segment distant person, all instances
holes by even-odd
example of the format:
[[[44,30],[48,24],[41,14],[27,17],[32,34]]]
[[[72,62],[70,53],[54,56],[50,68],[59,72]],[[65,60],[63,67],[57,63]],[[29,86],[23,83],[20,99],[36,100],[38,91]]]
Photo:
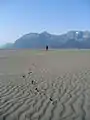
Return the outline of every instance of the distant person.
[[[48,49],[48,45],[46,45],[46,52]]]

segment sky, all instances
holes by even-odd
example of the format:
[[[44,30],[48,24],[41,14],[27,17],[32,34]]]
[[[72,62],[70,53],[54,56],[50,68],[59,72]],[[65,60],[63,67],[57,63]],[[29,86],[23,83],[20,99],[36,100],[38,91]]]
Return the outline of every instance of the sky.
[[[0,0],[0,45],[4,44],[8,42],[13,42],[25,34],[32,32],[39,33],[45,31],[55,34],[61,34],[66,32],[70,30],[90,30],[90,0]]]

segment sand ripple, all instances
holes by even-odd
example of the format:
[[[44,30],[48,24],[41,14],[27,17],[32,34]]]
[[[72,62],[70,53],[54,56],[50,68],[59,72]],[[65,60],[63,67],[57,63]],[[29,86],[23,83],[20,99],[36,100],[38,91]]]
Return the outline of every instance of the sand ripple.
[[[60,76],[57,76],[46,73],[42,75],[42,71],[38,73],[26,73],[24,77],[21,75],[12,75],[2,76],[1,74],[0,81],[0,120],[90,120],[90,71],[89,69],[87,70],[79,71],[61,74]],[[47,75],[48,77],[45,76]]]

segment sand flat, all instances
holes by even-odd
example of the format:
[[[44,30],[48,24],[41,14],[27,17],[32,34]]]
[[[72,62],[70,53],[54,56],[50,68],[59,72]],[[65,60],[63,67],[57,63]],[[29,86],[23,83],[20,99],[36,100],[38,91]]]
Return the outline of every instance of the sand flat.
[[[35,51],[37,50],[12,50],[6,51],[1,50],[0,53],[0,120],[90,120],[90,51],[88,50],[53,50],[47,51],[41,50]]]

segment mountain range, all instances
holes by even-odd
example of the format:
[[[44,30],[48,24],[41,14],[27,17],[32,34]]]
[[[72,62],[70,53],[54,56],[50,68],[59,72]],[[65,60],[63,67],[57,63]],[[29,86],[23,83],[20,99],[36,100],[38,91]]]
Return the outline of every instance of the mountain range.
[[[90,49],[90,31],[70,31],[64,34],[59,35],[51,34],[45,31],[46,32],[38,33],[32,33],[26,34],[20,38],[18,39],[12,44],[11,43],[4,45],[4,48],[16,48],[20,49],[25,48],[37,49],[41,49],[45,48],[46,45],[48,45],[50,49],[51,47],[53,50],[53,48],[57,49],[62,48],[71,48],[86,49]]]

